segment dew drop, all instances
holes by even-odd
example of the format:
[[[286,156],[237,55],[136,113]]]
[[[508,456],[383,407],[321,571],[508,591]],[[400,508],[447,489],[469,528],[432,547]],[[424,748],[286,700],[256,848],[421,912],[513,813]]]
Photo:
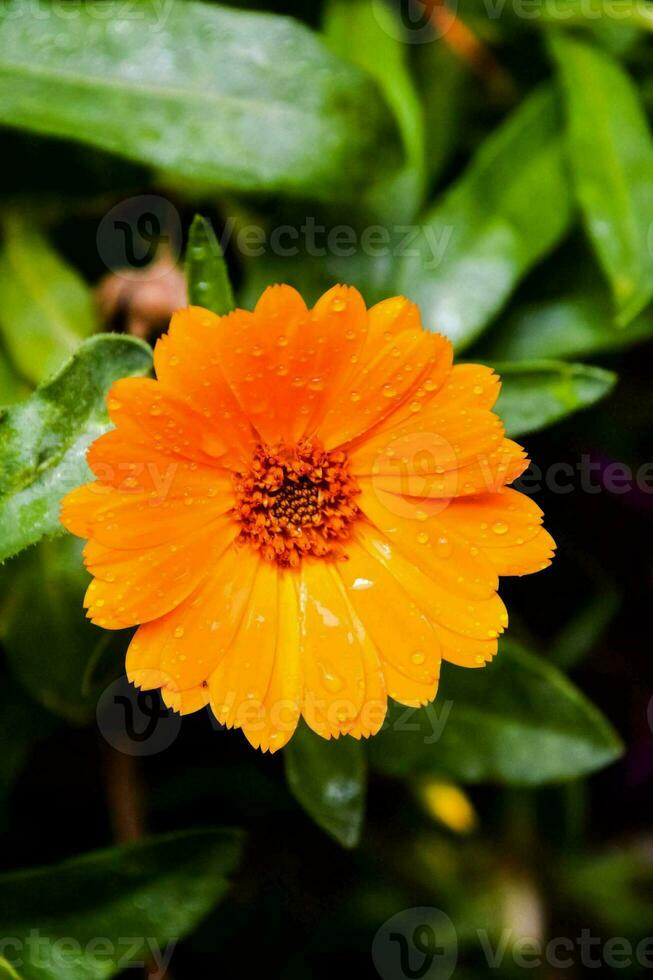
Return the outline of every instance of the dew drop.
[[[478,396],[482,394],[484,390],[482,386],[480,385],[475,385],[473,389],[473,393]]]
[[[508,529],[508,525],[503,522],[497,522],[493,524],[492,529],[493,532],[498,535],[503,535],[507,533]]]
[[[425,532],[420,532],[417,536],[418,543],[423,544],[427,544],[429,541],[429,535]]]
[[[383,396],[386,398],[391,398],[396,397],[397,393],[395,388],[390,384],[384,384],[382,390]]]
[[[174,631],[174,637],[178,639],[182,637],[183,637],[185,631],[183,627],[177,627]]]
[[[342,689],[344,685],[343,680],[337,675],[325,664],[320,664],[323,685],[330,692],[336,693]]]
[[[411,656],[411,661],[416,665],[420,665],[424,663],[425,659],[425,655],[420,651],[415,651]]]
[[[350,397],[351,401],[355,403],[361,400],[361,396],[359,392],[355,391],[350,392]]]
[[[346,303],[344,299],[340,298],[335,298],[331,305],[331,309],[335,312],[343,312],[346,308]]]
[[[153,404],[150,408],[150,414],[153,416],[158,416],[160,415],[162,411],[161,406],[157,404]]]

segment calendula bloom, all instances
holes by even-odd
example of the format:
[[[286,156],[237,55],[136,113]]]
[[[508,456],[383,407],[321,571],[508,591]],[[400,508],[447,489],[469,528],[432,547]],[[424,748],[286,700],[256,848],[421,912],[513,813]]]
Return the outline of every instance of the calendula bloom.
[[[265,291],[253,312],[238,310],[222,318],[195,306],[177,312],[154,352],[156,379],[124,379],[112,386],[107,403],[114,428],[91,444],[87,458],[97,480],[70,493],[63,502],[62,520],[67,530],[88,539],[84,559],[94,578],[85,599],[90,620],[110,630],[139,625],[127,653],[127,675],[139,688],[160,688],[165,704],[185,714],[209,704],[221,724],[242,729],[252,745],[273,751],[286,744],[301,717],[323,737],[374,735],[381,726],[389,697],[413,707],[435,698],[442,659],[463,667],[481,667],[494,656],[508,617],[497,592],[499,575],[523,575],[547,566],[555,544],[541,525],[542,512],[532,500],[507,486],[528,466],[523,449],[505,437],[501,420],[491,411],[501,383],[488,367],[471,364],[452,366],[451,342],[422,328],[417,307],[400,296],[367,309],[357,290],[338,285],[309,310],[295,289],[278,285]]]

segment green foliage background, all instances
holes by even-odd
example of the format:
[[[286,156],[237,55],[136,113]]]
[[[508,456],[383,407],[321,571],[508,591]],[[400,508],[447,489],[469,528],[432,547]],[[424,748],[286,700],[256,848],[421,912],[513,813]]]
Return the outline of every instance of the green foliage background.
[[[515,950],[523,939],[593,935],[637,944],[653,932],[651,807],[653,768],[650,647],[652,468],[649,464],[653,335],[652,6],[645,0],[543,0],[535,3],[458,0],[455,19],[441,3],[343,0],[217,4],[174,0],[9,0],[0,11],[0,105],[4,174],[0,194],[0,815],[0,977],[75,980],[153,973],[152,944],[175,947],[167,977],[211,977],[230,962],[283,979],[330,976],[344,964],[351,975],[379,976],[371,945],[378,929],[400,910],[427,906],[445,911],[455,926],[458,978],[488,975],[480,932],[495,946],[506,936],[501,976],[523,975]],[[135,759],[104,743],[94,718],[99,697],[121,672],[128,635],[106,635],[85,621],[80,603],[87,583],[78,543],[62,534],[57,517],[61,495],[88,478],[84,450],[108,426],[104,398],[113,379],[151,371],[150,342],[165,325],[165,294],[143,331],[129,318],[153,280],[133,276],[110,316],[99,301],[102,277],[119,272],[103,247],[102,220],[118,204],[145,195],[163,197],[185,231],[184,255],[167,227],[174,261],[185,269],[190,300],[221,312],[253,303],[264,286],[281,280],[297,286],[309,302],[338,280],[358,286],[369,304],[400,291],[420,304],[425,325],[449,334],[462,358],[496,365],[504,380],[499,408],[509,435],[521,437],[546,478],[524,486],[543,507],[561,551],[552,569],[535,579],[505,583],[512,628],[495,662],[480,672],[445,667],[436,706],[418,712],[394,709],[383,732],[368,744],[322,742],[304,727],[278,757],[260,756],[238,734],[216,731],[205,713],[186,718],[171,746]],[[434,804],[434,789],[456,786],[459,809]],[[588,967],[578,951],[564,976],[583,976]],[[546,962],[528,970],[533,977],[556,976]],[[47,942],[37,952],[26,940],[35,929]],[[475,814],[465,829],[455,821],[459,810]],[[124,936],[142,937],[125,953]],[[270,246],[282,228],[285,248]]]

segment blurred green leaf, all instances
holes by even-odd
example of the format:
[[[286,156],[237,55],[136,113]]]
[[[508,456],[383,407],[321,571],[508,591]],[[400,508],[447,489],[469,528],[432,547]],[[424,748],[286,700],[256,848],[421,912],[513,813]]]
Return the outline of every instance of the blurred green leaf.
[[[370,742],[371,762],[380,771],[394,775],[413,774],[419,771],[446,775],[461,782],[493,781],[518,785],[531,785],[579,777],[611,763],[622,753],[621,743],[606,719],[557,668],[513,643],[502,642],[497,658],[480,671],[445,664],[436,702],[421,709],[409,709],[393,706],[387,729]]]
[[[653,314],[647,311],[637,316],[624,331],[615,329],[612,303],[608,292],[597,283],[590,286],[571,287],[554,296],[547,296],[520,305],[502,323],[483,350],[484,355],[491,358],[521,361],[533,359],[563,358],[602,353],[631,345],[653,338]]]
[[[416,83],[423,102],[426,132],[425,137],[427,169],[432,180],[438,177],[456,149],[465,126],[467,114],[467,96],[470,78],[469,70],[462,60],[454,54],[443,39],[434,37],[429,43],[415,46],[414,56]]]
[[[547,88],[532,94],[503,125],[490,135],[467,170],[423,218],[412,253],[400,260],[397,289],[420,305],[427,328],[445,333],[460,349],[469,343],[485,328],[505,302],[524,274],[563,237],[571,224],[571,195],[564,167],[558,108],[554,92]]]
[[[86,339],[54,378],[45,383],[26,402],[0,411],[0,562],[45,536],[63,531],[59,522],[59,505],[64,494],[89,478],[85,455],[88,445],[109,427],[104,399],[113,381],[123,377],[148,374],[152,364],[151,350],[146,344],[133,338],[106,334]]]
[[[572,617],[556,635],[551,645],[551,656],[554,663],[565,671],[573,669],[590,653],[603,634],[619,608],[621,596],[616,588],[610,583],[606,583],[596,595],[577,610]]]
[[[236,830],[201,829],[154,837],[133,843],[87,854],[52,866],[0,875],[0,929],[3,936],[11,936],[21,944],[18,952],[6,944],[7,957],[21,961],[19,967],[24,980],[98,980],[118,974],[130,963],[163,956],[168,945],[177,943],[223,898],[240,855],[241,841]],[[28,941],[34,930],[38,930],[38,943]]]
[[[653,181],[653,142],[647,120],[635,84],[614,58],[588,43],[561,34],[552,36],[551,45],[557,64],[565,97],[568,131],[567,142],[576,191],[590,238],[610,283],[619,310],[617,322],[624,327],[653,298]]]
[[[352,738],[342,737],[336,740],[325,740],[312,731],[301,721],[295,733],[283,751],[288,784],[295,798],[319,826],[342,845],[349,848],[356,846],[359,840],[363,822],[366,782],[365,758],[360,742]]]
[[[612,0],[545,0],[539,11],[542,21],[549,24],[559,23],[563,27],[576,26],[594,30],[599,24],[609,24],[627,34],[633,27],[647,31],[653,31],[653,10],[648,2],[640,0],[619,0],[617,17],[615,14],[615,6]]]
[[[0,977],[5,978],[8,980],[22,980],[21,976],[17,973],[4,957],[0,957]]]
[[[209,222],[200,215],[195,215],[190,229],[185,260],[185,267],[188,290],[189,303],[208,309],[219,315],[223,315],[233,310],[236,305],[226,264],[220,244]]]
[[[623,844],[604,853],[572,859],[562,869],[561,878],[567,898],[572,898],[585,914],[590,913],[593,922],[600,922],[616,935],[641,937],[650,935],[650,925],[653,920],[653,864],[649,840]]]
[[[376,194],[385,198],[384,210],[389,211],[401,199],[404,216],[411,217],[422,202],[425,184],[425,138],[423,109],[406,62],[407,45],[402,37],[404,30],[397,14],[390,5],[383,3],[372,4],[367,0],[327,0],[324,16],[324,33],[331,48],[339,55],[356,64],[375,78],[395,116],[402,138],[407,166],[390,184],[377,189]]]
[[[25,382],[19,378],[5,354],[4,350],[0,347],[0,408],[13,403],[21,399],[29,390]]]
[[[18,215],[12,215],[3,222],[4,243],[0,256],[0,329],[9,355],[22,376],[36,384],[53,373],[76,348],[82,338],[93,333],[97,325],[90,290],[74,270],[59,257],[39,230]]]
[[[607,395],[615,385],[617,378],[613,372],[601,368],[579,364],[544,360],[528,362],[511,362],[492,364],[502,379],[501,391],[496,407],[497,412],[504,422],[507,434],[514,437],[544,428],[583,408],[588,407]]]
[[[332,55],[311,31],[288,18],[249,13],[209,4],[190,2],[162,6],[154,0],[136,0],[129,10],[118,0],[105,0],[100,18],[93,6],[83,5],[62,23],[58,8],[43,5],[35,18],[30,0],[9,0],[0,22],[0,122],[43,134],[71,138],[160,169],[168,175],[205,187],[280,192],[323,199],[350,198],[378,172],[399,161],[392,120],[376,86],[362,72]]]
[[[10,594],[0,619],[0,634],[10,669],[26,691],[49,710],[73,723],[83,723],[94,716],[98,690],[83,691],[84,676],[96,648],[104,643],[106,634],[85,618],[83,607],[84,594],[91,579],[83,564],[82,553],[83,543],[70,535],[41,542],[15,559],[4,571],[10,575]],[[43,636],[48,636],[47,652],[43,646]]]

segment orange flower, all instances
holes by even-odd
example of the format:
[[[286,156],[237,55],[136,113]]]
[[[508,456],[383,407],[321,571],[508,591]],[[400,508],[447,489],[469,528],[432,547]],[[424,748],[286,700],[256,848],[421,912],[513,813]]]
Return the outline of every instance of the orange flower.
[[[399,296],[367,309],[358,291],[341,285],[327,292],[310,311],[295,290],[281,285],[266,290],[253,312],[238,310],[222,318],[196,306],[177,312],[154,352],[157,379],[123,379],[112,387],[107,403],[115,428],[92,443],[87,458],[97,480],[70,493],[62,504],[62,523],[73,533],[86,538],[85,561],[94,578],[85,601],[91,621],[110,630],[139,625],[127,655],[127,675],[139,688],[160,688],[166,705],[186,714],[209,704],[221,724],[242,729],[252,745],[274,751],[289,741],[300,716],[323,737],[368,736],[379,731],[389,697],[413,707],[434,699],[442,660],[466,667],[482,666],[493,657],[508,616],[497,593],[498,575],[521,575],[545,568],[555,545],[541,525],[541,510],[527,497],[507,487],[528,465],[523,449],[505,437],[501,421],[492,411],[500,382],[488,367],[466,364],[453,367],[450,341],[422,329],[417,307]]]

